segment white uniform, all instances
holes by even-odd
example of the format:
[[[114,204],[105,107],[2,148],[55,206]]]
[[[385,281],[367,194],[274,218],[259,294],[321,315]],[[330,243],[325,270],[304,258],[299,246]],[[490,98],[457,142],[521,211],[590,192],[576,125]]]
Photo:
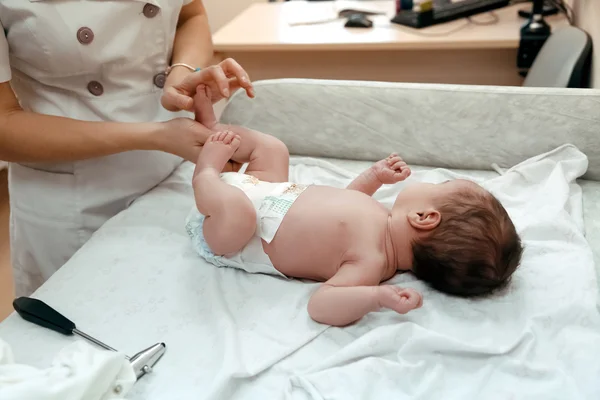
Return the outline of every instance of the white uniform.
[[[0,37],[0,82],[10,81],[23,108],[28,111],[89,121],[146,122],[168,120],[188,113],[171,114],[160,105],[165,70],[170,60],[180,8],[193,0],[86,0],[1,0],[0,5],[0,22],[4,32]],[[84,161],[55,164],[10,164],[9,169],[9,187],[11,198],[11,251],[17,295],[29,295],[69,259],[105,221],[130,205],[137,197],[153,188],[173,172],[182,159],[166,153],[145,151],[135,151]]]

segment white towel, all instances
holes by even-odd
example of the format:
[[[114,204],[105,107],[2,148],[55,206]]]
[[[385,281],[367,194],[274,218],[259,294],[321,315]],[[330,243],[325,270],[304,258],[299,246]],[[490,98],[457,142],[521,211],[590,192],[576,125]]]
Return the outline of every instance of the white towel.
[[[8,344],[0,339],[0,399],[5,400],[109,400],[124,399],[136,380],[132,367],[123,354],[108,351],[95,348],[85,342],[76,342],[65,347],[62,351],[58,353],[50,367],[44,370],[16,363],[11,349]]]

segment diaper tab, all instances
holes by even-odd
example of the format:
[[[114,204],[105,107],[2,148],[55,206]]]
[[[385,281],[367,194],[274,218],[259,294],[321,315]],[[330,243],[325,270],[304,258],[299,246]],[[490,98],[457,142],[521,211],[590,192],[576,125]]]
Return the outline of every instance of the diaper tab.
[[[258,233],[260,237],[268,243],[272,241],[285,216],[295,201],[299,196],[307,187],[306,185],[287,183],[286,185],[279,188],[280,194],[274,194],[266,196],[259,207],[257,214],[259,220]]]

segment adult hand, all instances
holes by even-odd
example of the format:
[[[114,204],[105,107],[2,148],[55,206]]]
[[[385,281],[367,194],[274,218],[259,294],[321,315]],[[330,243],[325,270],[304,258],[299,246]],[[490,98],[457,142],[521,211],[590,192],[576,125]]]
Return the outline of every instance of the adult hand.
[[[179,156],[190,162],[196,162],[204,144],[209,136],[214,133],[203,125],[194,120],[189,118],[183,117],[160,123],[161,127],[157,140],[159,149],[166,152]],[[232,161],[225,165],[223,172],[236,172],[240,170],[242,164]]]
[[[170,111],[178,111],[182,110],[193,111],[194,106],[193,99],[196,92],[196,88],[201,84],[208,86],[212,94],[211,99],[213,104],[224,98],[229,98],[233,92],[241,88],[244,89],[249,97],[253,98],[255,95],[254,89],[247,73],[235,60],[228,58],[220,63],[186,75],[183,79],[165,86],[161,102],[164,108]]]

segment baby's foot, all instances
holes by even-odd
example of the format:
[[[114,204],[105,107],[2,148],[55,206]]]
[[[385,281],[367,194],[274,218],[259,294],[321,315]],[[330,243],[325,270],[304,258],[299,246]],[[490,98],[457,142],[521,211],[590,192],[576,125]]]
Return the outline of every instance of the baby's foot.
[[[196,164],[198,172],[208,169],[214,170],[220,173],[224,168],[240,145],[240,137],[229,131],[226,131],[213,134],[209,137],[203,147]]]
[[[387,308],[393,310],[401,314],[405,314],[412,310],[422,307],[422,295],[413,289],[404,289],[391,285],[383,285],[379,287],[378,295],[380,307]]]

